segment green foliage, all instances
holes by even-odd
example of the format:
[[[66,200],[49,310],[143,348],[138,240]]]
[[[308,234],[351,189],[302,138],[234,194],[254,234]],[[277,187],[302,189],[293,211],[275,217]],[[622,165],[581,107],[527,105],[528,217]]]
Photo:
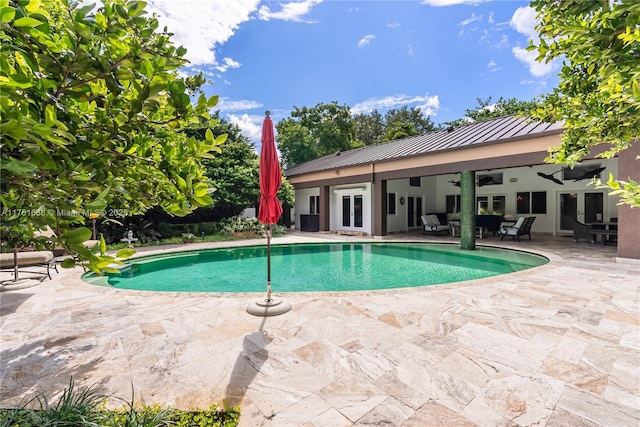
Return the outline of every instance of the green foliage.
[[[7,426],[47,426],[52,425],[83,426],[100,425],[101,417],[99,409],[103,402],[104,396],[98,394],[90,388],[76,389],[73,379],[71,379],[68,387],[63,392],[58,401],[51,405],[48,399],[44,393],[38,393],[31,399],[16,407],[0,412],[0,425]]]
[[[355,128],[351,117],[350,108],[345,105],[341,106],[335,101],[328,104],[319,104],[310,108],[304,107],[300,108],[295,107],[290,117],[276,123],[278,146],[282,155],[282,162],[288,167],[319,157],[341,151],[346,151],[358,147],[355,137]]]
[[[238,217],[229,218],[219,223],[220,229],[223,233],[230,235],[236,233],[254,233],[257,237],[263,234],[265,230],[265,226],[256,218],[244,218],[237,216]]]
[[[109,410],[104,408],[109,397],[96,393],[91,387],[78,389],[71,378],[69,385],[55,404],[50,405],[47,398],[43,393],[39,393],[32,399],[21,405],[0,411],[0,426],[65,426],[144,427],[167,427],[171,426],[194,427],[232,427],[238,424],[240,413],[239,407],[221,407],[217,405],[212,405],[207,409],[192,409],[185,411],[144,404],[137,406],[133,403],[134,399],[133,388],[131,400],[127,401],[117,397],[113,399],[123,403],[122,409]]]
[[[561,147],[551,151],[547,161],[553,163],[573,165],[589,154],[594,146],[605,143],[609,145],[601,157],[610,158],[637,141],[640,135],[640,3],[635,0],[598,1],[567,0],[560,2],[553,0],[535,0],[530,4],[537,12],[540,40],[532,43],[528,50],[537,50],[538,60],[547,62],[558,59],[563,61],[559,85],[552,94],[545,96],[541,105],[533,111],[534,118],[549,122],[565,121]],[[635,206],[640,206],[637,201],[640,188],[636,182],[629,181],[612,187],[625,203]]]
[[[376,110],[374,110],[369,114],[365,114],[363,113],[354,115],[353,118],[355,129],[355,138],[360,145],[369,146],[381,143],[383,142],[383,138],[385,134],[385,125],[383,116]]]
[[[106,0],[99,9],[62,0],[20,2],[2,0],[2,19],[0,23],[0,151],[2,224],[10,233],[32,236],[34,231],[50,226],[59,238],[53,244],[74,252],[91,269],[98,272],[104,260],[100,254],[86,250],[77,242],[71,242],[66,231],[83,224],[90,213],[98,212],[105,218],[105,206],[126,209],[129,215],[143,213],[149,206],[160,206],[172,215],[185,215],[197,208],[213,203],[200,161],[201,157],[212,157],[210,151],[217,151],[224,138],[206,134],[204,139],[197,140],[177,131],[186,123],[202,116],[208,117],[208,109],[215,105],[216,98],[199,97],[196,106],[192,105],[185,82],[176,72],[185,62],[185,48],[173,46],[168,32],[158,30],[158,19],[146,16],[144,1]]]
[[[626,204],[634,207],[640,207],[640,184],[632,179],[628,181],[619,180],[617,181],[614,179],[613,174],[610,174],[606,185],[600,182],[596,184],[596,188],[605,188],[607,187],[613,190],[609,195],[616,195],[620,197],[619,205]]]
[[[465,117],[456,120],[444,123],[444,125],[457,127],[465,125],[470,123],[483,121],[495,118],[511,115],[530,116],[532,111],[538,105],[536,100],[528,101],[522,101],[515,98],[505,99],[501,96],[496,102],[492,104],[492,96],[484,100],[477,98],[478,106],[474,108],[465,110]]]
[[[419,107],[412,107],[410,110],[407,106],[403,106],[399,109],[391,109],[385,113],[385,135],[383,141],[389,141],[424,134],[435,129],[435,126],[429,117],[425,117],[422,111]]]

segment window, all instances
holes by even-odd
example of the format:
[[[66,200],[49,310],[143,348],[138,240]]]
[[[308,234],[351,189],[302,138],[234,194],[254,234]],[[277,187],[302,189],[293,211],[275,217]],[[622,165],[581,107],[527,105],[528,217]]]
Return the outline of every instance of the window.
[[[532,192],[531,203],[532,203],[531,208],[531,212],[535,214],[547,214],[547,196],[545,191],[541,192]]]
[[[484,215],[504,215],[505,211],[506,197],[502,195],[490,195],[486,196],[478,196],[476,199],[476,206],[477,214]]]
[[[489,214],[489,204],[488,197],[486,196],[480,196],[476,198],[477,204],[477,214],[484,215]]]
[[[530,192],[518,192],[516,196],[516,212],[519,214],[530,214]]]
[[[531,213],[538,214],[547,214],[547,195],[545,191],[540,192],[518,192],[516,201],[517,213],[522,214],[527,214]]]
[[[310,196],[309,199],[309,213],[312,214],[318,214],[320,213],[319,202],[319,196],[317,195],[315,196]]]
[[[446,198],[446,213],[451,214],[456,214],[460,212],[460,195],[447,195]]]
[[[503,173],[494,173],[492,174],[478,174],[478,187],[489,185],[499,185],[503,184]]]
[[[410,178],[409,179],[409,185],[411,186],[420,187],[421,185],[421,177],[412,177]]]
[[[387,214],[391,215],[395,215],[397,213],[396,208],[396,193],[387,193]]]
[[[563,180],[581,180],[585,179],[590,180],[594,177],[599,178],[601,177],[601,173],[603,169],[600,164],[595,164],[593,165],[576,165],[573,169],[569,168],[563,168]]]
[[[493,196],[492,199],[492,213],[495,215],[504,215],[506,212],[506,196]]]

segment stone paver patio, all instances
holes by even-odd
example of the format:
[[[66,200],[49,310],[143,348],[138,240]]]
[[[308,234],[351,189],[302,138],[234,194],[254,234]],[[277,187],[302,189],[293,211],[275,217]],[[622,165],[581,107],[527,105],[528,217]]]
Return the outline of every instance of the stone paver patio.
[[[523,272],[450,285],[371,292],[283,294],[294,305],[291,313],[263,320],[245,313],[246,304],[264,294],[175,294],[114,290],[82,283],[79,270],[64,271],[36,287],[1,293],[0,405],[7,408],[38,391],[62,391],[72,376],[79,385],[93,385],[101,392],[130,399],[132,385],[137,399],[179,408],[204,407],[226,400],[230,405],[240,404],[242,426],[328,426],[355,425],[427,426],[638,426],[640,422],[640,262],[616,262],[615,247],[574,242],[571,238],[533,235],[533,241],[513,242],[489,238],[477,242],[529,249],[550,257],[550,264]],[[274,239],[274,243],[340,240],[370,240],[365,238],[295,233],[286,237]],[[451,237],[391,236],[384,240],[420,240],[451,241]],[[224,244],[188,244],[188,250]],[[264,243],[264,240],[229,244]]]

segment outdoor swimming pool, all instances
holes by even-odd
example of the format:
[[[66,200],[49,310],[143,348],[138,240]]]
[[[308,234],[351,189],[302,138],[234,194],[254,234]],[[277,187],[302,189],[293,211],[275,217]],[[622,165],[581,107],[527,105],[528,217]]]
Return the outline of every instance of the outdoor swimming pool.
[[[449,283],[489,277],[531,268],[547,263],[548,259],[538,255],[505,249],[480,247],[473,251],[462,251],[457,245],[412,243],[324,243],[313,244],[273,245],[271,249],[271,275],[274,292],[356,291],[411,287]],[[91,272],[82,276],[88,283],[124,289],[177,292],[264,292],[266,284],[266,246],[251,246],[193,251],[135,258],[117,275],[98,276]]]

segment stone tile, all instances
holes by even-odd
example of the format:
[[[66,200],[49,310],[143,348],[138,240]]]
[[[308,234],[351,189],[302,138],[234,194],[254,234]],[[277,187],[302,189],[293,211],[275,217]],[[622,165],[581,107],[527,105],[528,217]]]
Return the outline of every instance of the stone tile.
[[[640,424],[640,411],[627,406],[592,394],[573,387],[567,387],[561,397],[557,404],[558,408],[562,409],[576,416],[584,419],[590,422],[605,426],[636,426]]]
[[[564,388],[562,382],[543,376],[526,377],[513,374],[506,377],[491,379],[481,393],[481,406],[485,406],[506,419],[520,425],[535,425],[544,424],[551,414]]]
[[[305,425],[314,426],[319,419],[328,420],[332,413],[326,413],[334,408],[325,400],[319,397],[315,394],[311,394],[288,407],[283,411],[276,414],[271,420],[279,425],[285,426],[294,425]],[[349,425],[351,424],[345,417],[338,413],[337,422],[335,425]]]
[[[464,427],[475,427],[477,425],[455,412],[440,404],[435,401],[429,401],[424,404],[411,416],[401,424],[396,424],[405,427],[421,427],[425,426],[436,427],[447,427],[451,426]]]
[[[352,377],[346,376],[330,384],[318,392],[318,396],[330,403],[336,409],[350,420],[354,422],[380,404],[390,396],[388,394],[371,384],[362,381],[357,377]]]
[[[602,317],[602,313],[591,310],[583,309],[566,305],[557,312],[557,316],[577,322],[585,323],[593,325],[597,325],[600,321]]]
[[[574,414],[563,409],[556,409],[546,423],[546,427],[565,427],[569,426],[574,427],[600,427],[600,425],[587,420],[580,417]]]
[[[348,426],[353,425],[352,421],[343,415],[340,411],[335,408],[331,408],[326,411],[314,419],[313,418],[312,425],[315,427],[335,427]]]
[[[551,377],[598,395],[602,395],[608,383],[608,376],[584,364],[573,364],[550,356],[544,363],[540,370],[540,372]]]
[[[402,425],[415,411],[403,403],[391,397],[390,397],[355,422],[355,425],[362,426],[388,426],[393,427]]]

